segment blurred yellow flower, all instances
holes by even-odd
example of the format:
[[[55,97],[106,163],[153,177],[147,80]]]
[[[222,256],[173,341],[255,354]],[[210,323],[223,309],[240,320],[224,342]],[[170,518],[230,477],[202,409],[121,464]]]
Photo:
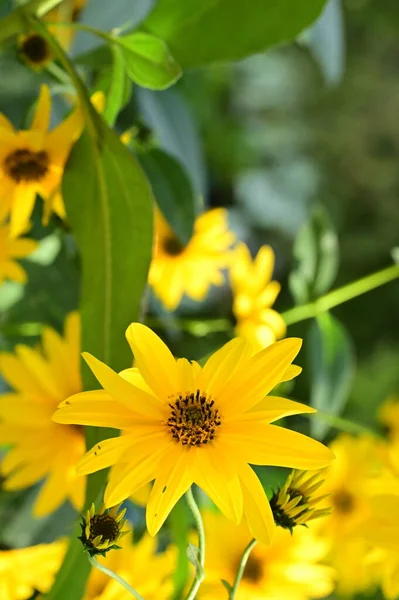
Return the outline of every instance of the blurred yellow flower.
[[[66,23],[78,21],[80,14],[86,5],[88,0],[63,0],[58,6],[47,13],[42,19],[48,22],[53,23],[59,22]],[[62,27],[54,25],[48,28],[64,49],[69,49],[76,34],[76,30],[72,27]]]
[[[234,234],[228,230],[227,215],[225,209],[214,209],[204,213],[196,219],[192,238],[186,246],[182,246],[158,208],[155,214],[155,243],[154,254],[149,273],[149,282],[155,293],[169,310],[175,310],[185,294],[194,300],[199,301],[204,299],[212,285],[222,285],[224,281],[222,270],[227,267],[231,258],[230,247],[235,240]]]
[[[399,398],[395,397],[391,397],[385,401],[382,405],[379,410],[378,416],[379,420],[383,425],[386,431],[388,437],[390,441],[395,442],[399,442]]]
[[[37,247],[37,243],[33,240],[25,238],[16,238],[10,236],[10,225],[0,224],[0,286],[6,278],[20,283],[25,283],[27,279],[25,270],[13,259],[25,257],[33,252]]]
[[[313,408],[279,397],[265,397],[279,382],[295,377],[301,369],[291,364],[301,347],[301,340],[292,338],[280,341],[254,356],[245,340],[235,338],[210,357],[203,368],[197,363],[182,359],[176,360],[161,339],[145,325],[134,323],[128,329],[126,335],[133,352],[137,368],[127,369],[118,374],[86,352],[83,356],[105,390],[80,393],[62,403],[53,418],[59,423],[89,425],[123,428],[123,435],[98,443],[80,462],[77,473],[86,474],[114,465],[104,497],[105,506],[115,506],[155,478],[146,510],[148,531],[153,535],[157,533],[175,504],[195,481],[227,516],[238,523],[244,513],[253,536],[269,545],[274,529],[274,521],[266,495],[255,473],[249,465],[276,465],[304,469],[318,469],[330,463],[333,454],[318,442],[296,432],[270,424],[284,416],[314,412]]]
[[[46,39],[42,37],[39,33],[34,31],[20,35],[18,39],[18,47],[20,58],[32,69],[36,71],[40,71],[51,61],[53,57],[51,49]]]
[[[328,549],[324,542],[314,537],[310,529],[304,528],[295,529],[292,535],[289,531],[277,528],[275,537],[270,548],[257,543],[250,554],[235,600],[263,600],[267,598],[275,600],[305,600],[309,598],[320,598],[329,594],[333,589],[334,570],[321,563]],[[207,549],[204,569],[206,574],[205,582],[198,595],[201,600],[225,600],[227,593],[220,580],[223,579],[232,585],[236,575],[243,551],[251,540],[251,535],[244,523],[236,526],[215,512],[206,512],[204,516],[205,533],[207,544]]]
[[[243,242],[235,248],[230,270],[231,285],[233,294],[233,312],[237,322],[235,330],[237,335],[246,338],[254,345],[254,350],[259,351],[286,335],[286,325],[280,314],[271,308],[280,292],[280,283],[271,280],[274,266],[274,254],[272,248],[268,246],[261,246],[256,258],[252,259],[249,249]]]
[[[44,210],[44,220],[46,223],[52,211],[65,218],[65,209],[59,189],[61,182],[64,166],[73,142],[79,137],[83,123],[80,109],[76,109],[54,129],[49,131],[51,104],[50,92],[47,86],[42,85],[31,127],[27,130],[16,131],[4,115],[0,115],[0,214],[4,215],[10,212],[11,220],[11,235],[17,235],[24,231],[28,225],[37,194],[41,196],[45,203]]]
[[[27,600],[31,598],[35,592],[46,593],[51,588],[55,574],[59,567],[65,550],[65,545],[62,541],[51,544],[45,544],[13,550],[0,551],[0,596],[1,600]]]
[[[51,418],[56,406],[70,395],[82,389],[79,364],[80,338],[80,325],[78,313],[72,313],[66,318],[64,339],[50,327],[44,329],[42,337],[43,352],[24,345],[17,345],[14,354],[6,353],[0,354],[0,373],[15,391],[0,396],[0,443],[13,446],[0,464],[0,475],[5,478],[2,489],[13,490],[28,487],[46,477],[35,504],[34,512],[37,517],[52,512],[68,498],[78,510],[82,508],[85,491],[85,477],[76,477],[75,466],[86,450],[84,436],[81,427],[57,425]]]
[[[133,545],[132,534],[128,534],[120,542],[121,549],[113,551],[107,554],[106,558],[97,557],[98,561],[124,579],[144,597],[148,600],[170,600],[173,589],[172,577],[176,564],[177,553],[174,547],[168,547],[165,552],[157,553],[157,540],[145,533],[138,543]],[[84,600],[131,600],[132,596],[120,584],[97,569],[93,569],[90,575]]]

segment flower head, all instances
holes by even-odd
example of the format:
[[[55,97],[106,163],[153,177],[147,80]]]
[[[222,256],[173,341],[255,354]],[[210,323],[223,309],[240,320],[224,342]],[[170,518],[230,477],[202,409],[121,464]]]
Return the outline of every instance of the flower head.
[[[328,547],[325,542],[315,537],[311,530],[304,528],[296,529],[292,536],[287,530],[278,528],[271,547],[257,544],[252,550],[245,568],[243,576],[236,595],[237,600],[258,600],[265,598],[273,598],[273,600],[301,600],[324,597],[332,591],[334,570],[321,564],[326,554]],[[207,549],[204,571],[207,575],[198,595],[201,600],[221,600],[226,598],[226,591],[221,583],[222,579],[230,583],[234,581],[243,551],[251,540],[251,535],[244,523],[236,526],[217,513],[208,511],[204,515],[204,521]]]
[[[325,499],[327,495],[317,496],[313,495],[324,482],[320,477],[320,472],[315,473],[299,472],[293,470],[289,476],[285,484],[274,493],[270,502],[271,507],[276,524],[291,531],[298,525],[305,525],[312,520],[327,515],[331,513],[331,507],[323,508],[318,508],[319,503]]]
[[[48,130],[49,126],[51,107],[50,93],[47,86],[42,85],[30,130],[16,131],[4,115],[0,115],[0,214],[11,213],[11,235],[18,235],[27,228],[37,194],[41,196],[45,203],[43,220],[47,221],[52,211],[56,212],[61,218],[65,218],[65,209],[59,190],[65,163],[72,145],[79,136],[83,123],[79,109],[75,110],[52,131]]]
[[[249,340],[254,346],[257,351],[268,346],[277,340],[285,336],[286,330],[286,325],[281,315],[271,308],[280,292],[280,283],[271,280],[274,266],[274,252],[269,246],[262,246],[255,259],[252,259],[249,249],[243,242],[236,247],[230,269],[231,284],[233,293],[233,312],[237,321],[236,328],[236,334]]]
[[[52,52],[46,39],[36,32],[31,32],[27,34],[21,35],[18,40],[18,47],[20,56],[23,61],[34,70],[38,71],[44,68],[52,59]]]
[[[120,506],[116,506],[109,510],[103,507],[96,513],[94,502],[91,507],[87,512],[81,523],[82,534],[79,538],[82,542],[87,552],[92,556],[99,554],[105,556],[108,551],[114,549],[121,549],[117,544],[121,538],[129,532],[129,529],[123,530],[127,522],[123,518],[126,512],[126,508],[119,512]]]
[[[46,593],[51,588],[55,574],[59,567],[65,551],[65,545],[62,541],[50,544],[44,544],[18,549],[0,551],[0,596],[1,600],[27,600],[31,598],[35,592]]]
[[[97,560],[129,583],[147,600],[168,600],[172,597],[173,587],[172,576],[175,568],[177,555],[176,548],[172,546],[161,552],[157,552],[157,539],[150,537],[146,532],[137,543],[133,544],[133,536],[131,532],[120,540],[120,550],[110,553],[104,558],[98,555]],[[132,600],[130,592],[121,587],[119,583],[97,569],[93,569],[89,577],[84,600]]]
[[[24,270],[15,259],[18,258],[22,258],[32,253],[37,248],[37,243],[33,240],[25,238],[16,238],[10,236],[10,225],[0,224],[0,286],[6,278],[20,283],[26,283],[26,274]]]
[[[176,309],[184,294],[196,301],[200,301],[204,299],[211,285],[221,285],[224,281],[222,270],[227,267],[231,254],[230,247],[235,239],[234,234],[228,230],[227,224],[226,211],[222,209],[213,209],[201,215],[196,219],[193,236],[186,246],[182,245],[159,210],[156,210],[156,217],[155,228],[156,238],[154,254],[149,275],[149,281],[155,293],[169,310]]]
[[[123,429],[123,435],[98,443],[80,462],[77,473],[86,474],[114,465],[103,500],[108,507],[121,502],[150,481],[154,480],[147,507],[147,525],[151,534],[155,535],[178,500],[195,481],[227,516],[238,523],[244,514],[254,537],[269,545],[274,529],[274,521],[266,495],[255,473],[249,465],[276,465],[304,469],[318,469],[329,464],[333,457],[330,451],[320,443],[296,432],[270,424],[284,416],[315,411],[309,407],[280,397],[266,396],[279,382],[295,377],[301,370],[291,363],[300,349],[301,341],[297,339],[283,340],[254,355],[245,340],[234,339],[209,358],[204,367],[184,359],[176,360],[161,339],[145,325],[134,323],[127,329],[127,337],[134,354],[136,368],[128,369],[118,374],[89,354],[84,354],[85,359],[105,390],[80,393],[62,403],[53,418],[57,423],[115,427]]]
[[[34,511],[37,516],[49,514],[69,498],[77,509],[81,509],[84,500],[85,478],[76,476],[75,466],[85,451],[84,433],[80,427],[59,425],[50,419],[57,405],[71,394],[82,390],[79,363],[80,337],[80,326],[78,314],[72,313],[66,318],[64,338],[50,328],[45,328],[42,337],[43,351],[23,345],[16,346],[15,354],[7,353],[0,354],[0,373],[15,391],[0,396],[0,444],[12,446],[0,465],[0,475],[6,479],[2,485],[5,490],[22,489],[46,478],[35,504]]]

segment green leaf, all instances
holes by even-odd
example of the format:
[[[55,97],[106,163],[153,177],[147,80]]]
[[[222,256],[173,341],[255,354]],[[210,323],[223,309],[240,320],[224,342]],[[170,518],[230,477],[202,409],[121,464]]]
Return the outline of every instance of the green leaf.
[[[136,32],[125,36],[117,38],[119,46],[122,50],[126,68],[128,74],[134,82],[145,88],[160,90],[168,88],[179,79],[182,73],[179,66],[170,53],[164,41],[146,33],[140,32]]]
[[[131,81],[126,77],[125,68],[122,50],[118,46],[114,45],[111,47],[113,62],[110,79],[110,83],[106,97],[103,115],[105,121],[111,126],[114,124],[120,111],[129,100],[131,93]]]
[[[180,240],[184,245],[188,243],[192,236],[195,218],[196,197],[189,178],[183,166],[173,157],[158,149],[154,149],[139,156],[140,162],[151,184],[158,206]]]
[[[309,349],[311,384],[310,405],[319,410],[334,415],[341,415],[350,393],[355,371],[355,361],[353,345],[344,326],[330,314],[327,312],[320,315],[311,327],[309,337]],[[311,432],[313,436],[320,439],[324,437],[328,431],[330,424],[317,419],[317,413],[311,420]]]
[[[334,281],[339,267],[339,256],[338,239],[328,214],[323,207],[319,206],[314,211],[309,221],[303,225],[296,238],[293,251],[294,257],[297,263],[289,278],[289,286],[297,304],[302,304],[317,298],[329,290]]]
[[[176,59],[183,68],[200,66],[217,61],[237,60],[265,50],[271,46],[292,40],[318,17],[326,0],[250,0],[244,4],[241,0],[159,0],[154,10],[144,22],[140,28],[157,36],[165,41]]]
[[[230,598],[231,593],[233,589],[233,588],[230,583],[226,580],[224,579],[222,579],[220,580],[223,585],[227,591]]]
[[[82,270],[81,308],[83,324],[82,349],[91,353],[114,369],[119,370],[129,367],[132,359],[130,350],[124,338],[125,331],[129,323],[139,319],[142,296],[146,285],[152,245],[152,193],[144,174],[134,157],[122,143],[114,132],[103,126],[103,136],[98,145],[94,144],[86,130],[74,146],[66,166],[62,188],[69,220],[81,254]],[[91,377],[90,384],[95,382]]]

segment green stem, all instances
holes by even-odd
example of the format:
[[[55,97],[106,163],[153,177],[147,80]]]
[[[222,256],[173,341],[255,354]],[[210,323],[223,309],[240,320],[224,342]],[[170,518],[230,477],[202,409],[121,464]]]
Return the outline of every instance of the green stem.
[[[376,437],[380,437],[379,434],[368,427],[362,424],[355,422],[343,417],[341,417],[320,411],[315,412],[317,413],[311,413],[307,416],[315,418],[319,418],[338,430],[353,434],[365,434],[370,435]]]
[[[234,582],[229,595],[229,600],[233,600],[236,594],[243,575],[248,560],[251,552],[257,542],[254,538],[244,550]]]
[[[191,487],[186,493],[186,500],[193,515],[198,535],[199,558],[194,580],[188,593],[186,600],[194,600],[197,592],[204,578],[205,550],[205,534],[202,517],[198,506],[194,498]]]
[[[132,587],[122,578],[115,573],[115,572],[101,564],[93,557],[89,556],[89,561],[91,565],[119,583],[122,586],[134,597],[138,600],[144,600],[144,598]]]
[[[31,0],[31,1],[17,8],[10,14],[0,19],[0,43],[7,40],[22,31],[24,18],[29,14],[40,17],[44,15],[59,4],[60,4],[62,0]]]
[[[396,279],[399,277],[399,265],[393,265],[363,278],[332,291],[311,303],[296,307],[281,314],[287,325],[318,316],[317,315],[369,291]]]

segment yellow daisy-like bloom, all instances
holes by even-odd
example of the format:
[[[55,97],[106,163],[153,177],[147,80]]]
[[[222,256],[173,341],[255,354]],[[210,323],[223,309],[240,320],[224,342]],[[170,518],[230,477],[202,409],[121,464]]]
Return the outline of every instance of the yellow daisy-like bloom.
[[[324,542],[314,537],[311,531],[305,528],[296,529],[292,535],[286,530],[278,528],[271,547],[257,544],[252,550],[245,568],[243,576],[236,595],[236,600],[262,600],[266,598],[276,600],[306,600],[310,598],[320,598],[329,594],[333,589],[334,570],[319,563],[325,556],[328,548]],[[223,600],[227,597],[226,590],[220,580],[222,579],[232,584],[236,575],[243,551],[251,540],[251,535],[244,524],[236,526],[213,511],[204,514],[204,521],[207,549],[204,570],[206,574],[205,582],[200,589],[198,597],[202,600]]]
[[[271,308],[280,292],[280,283],[271,280],[274,266],[274,253],[270,246],[262,246],[255,259],[252,259],[249,248],[242,242],[235,250],[230,269],[231,284],[233,295],[233,312],[237,322],[235,330],[237,335],[248,339],[254,346],[255,350],[261,350],[286,335],[286,325],[280,314]]]
[[[59,423],[115,427],[124,431],[120,437],[106,440],[92,448],[81,461],[77,473],[86,474],[114,465],[104,497],[105,505],[114,507],[150,481],[154,480],[146,511],[148,531],[153,535],[157,533],[175,504],[195,481],[227,516],[239,523],[244,513],[254,537],[269,545],[274,529],[274,521],[266,495],[256,475],[249,465],[276,465],[304,469],[318,469],[329,464],[334,455],[316,440],[270,423],[289,415],[314,412],[312,408],[283,398],[266,396],[278,383],[296,376],[301,369],[291,364],[302,344],[300,339],[283,340],[254,355],[245,340],[235,338],[209,358],[204,367],[183,358],[176,360],[161,339],[145,325],[134,323],[128,329],[126,335],[134,354],[136,368],[126,369],[119,374],[86,352],[84,358],[105,390],[80,393],[62,403],[53,418]]]
[[[172,546],[162,553],[157,553],[157,540],[145,533],[138,543],[133,545],[132,534],[125,536],[120,543],[121,549],[110,552],[106,558],[98,557],[98,561],[127,581],[141,595],[148,600],[170,600],[173,589],[172,577],[176,564],[177,552]],[[97,569],[93,569],[89,578],[84,600],[131,600],[131,594],[118,583]]]
[[[331,513],[331,507],[323,508],[319,508],[320,503],[329,495],[314,496],[323,483],[320,472],[310,473],[303,471],[292,471],[285,484],[274,493],[270,502],[275,522],[281,527],[288,529],[292,532],[294,527],[300,525],[304,525],[313,520],[327,515]]]
[[[119,549],[118,544],[122,537],[131,531],[129,529],[123,530],[127,523],[123,518],[126,513],[126,509],[120,510],[120,506],[116,506],[109,510],[103,507],[96,513],[94,502],[91,507],[87,512],[81,524],[82,530],[82,534],[79,538],[82,542],[87,552],[92,556],[99,554],[105,556],[108,551],[114,549]]]
[[[63,0],[58,6],[47,13],[43,18],[43,20],[53,23],[59,21],[65,23],[73,23],[79,20],[80,15],[87,3],[87,0]],[[72,27],[62,27],[49,25],[48,27],[52,34],[58,41],[63,48],[67,50],[71,47],[74,38],[76,34],[76,30]]]
[[[356,437],[346,434],[341,434],[332,443],[330,447],[337,459],[324,472],[325,481],[320,489],[321,493],[330,494],[329,503],[333,508],[332,514],[324,519],[322,527],[328,535],[337,538],[345,536],[355,530],[358,525],[368,517],[369,513],[368,497],[370,496],[370,487],[381,472],[381,462],[378,452],[378,445],[375,439],[367,435]]]
[[[65,544],[61,542],[50,544],[45,544],[19,549],[0,551],[0,596],[1,600],[27,600],[31,598],[35,591],[43,593],[48,592],[52,585],[55,574],[59,567],[65,551]]]
[[[16,131],[4,115],[0,115],[0,214],[11,213],[11,235],[17,235],[24,231],[28,225],[37,193],[41,196],[45,203],[43,220],[47,221],[52,211],[58,214],[61,218],[65,218],[65,208],[59,191],[65,163],[73,143],[79,137],[83,123],[80,109],[76,109],[53,130],[48,131],[50,119],[51,105],[50,93],[47,86],[42,85],[30,130]]]
[[[6,278],[20,283],[25,283],[27,279],[25,270],[21,266],[15,259],[25,257],[32,253],[37,247],[37,243],[33,240],[25,238],[16,238],[10,236],[10,225],[0,224],[0,286]]]
[[[184,294],[196,301],[200,301],[204,299],[212,285],[221,286],[225,280],[221,270],[227,268],[231,255],[230,247],[235,239],[234,234],[228,230],[227,219],[227,212],[223,209],[213,209],[196,218],[193,235],[187,246],[183,246],[177,238],[159,210],[155,214],[155,247],[149,275],[149,282],[155,293],[169,310],[174,310],[180,302]]]
[[[2,485],[5,490],[15,490],[25,488],[46,477],[45,482],[39,494],[34,507],[35,516],[40,516],[50,513],[69,498],[75,507],[80,510],[84,502],[85,478],[76,476],[75,466],[86,450],[83,431],[79,427],[59,425],[50,418],[59,402],[82,389],[79,364],[80,338],[80,325],[78,313],[71,313],[66,320],[64,339],[51,328],[45,328],[42,337],[43,352],[24,345],[18,345],[15,350],[15,354],[4,353],[0,355],[0,371],[4,378],[16,392],[0,395],[0,444],[12,445],[11,449],[0,464],[0,475],[6,478]]]

